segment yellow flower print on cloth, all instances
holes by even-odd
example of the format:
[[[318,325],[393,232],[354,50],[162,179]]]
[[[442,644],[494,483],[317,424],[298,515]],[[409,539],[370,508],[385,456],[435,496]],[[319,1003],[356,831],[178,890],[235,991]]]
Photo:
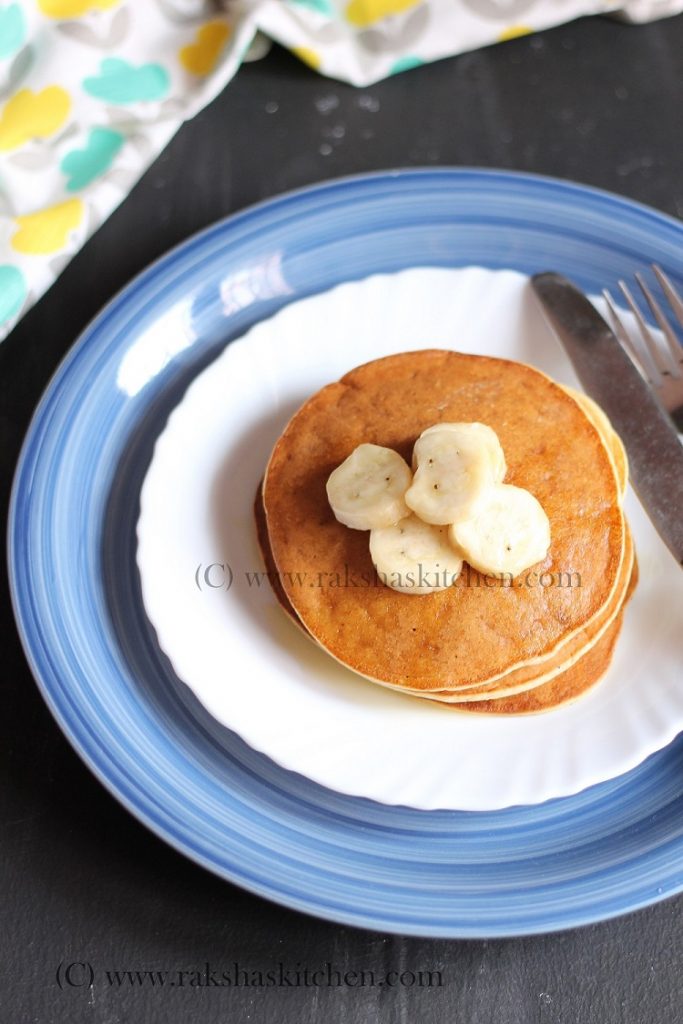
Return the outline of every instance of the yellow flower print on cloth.
[[[389,16],[402,13],[419,4],[423,0],[350,0],[346,8],[346,19],[354,25],[364,28]]]
[[[532,33],[534,31],[531,27],[524,25],[514,25],[505,29],[499,34],[498,39],[499,42],[509,41]]]
[[[27,88],[19,91],[6,103],[0,115],[0,151],[12,150],[33,139],[49,137],[59,130],[67,119],[71,106],[69,94],[60,86],[54,85],[37,92]]]
[[[179,59],[184,68],[191,73],[198,76],[203,76],[208,74],[214,69],[224,46],[231,34],[230,28],[225,22],[215,20],[201,26],[196,35],[195,42],[183,47],[179,52]]]
[[[38,6],[42,13],[48,17],[56,19],[71,19],[81,17],[93,10],[107,10],[119,4],[122,0],[38,0]]]
[[[73,198],[43,210],[16,218],[18,229],[11,239],[11,247],[17,252],[30,255],[41,255],[50,254],[66,247],[70,234],[82,223],[84,212],[84,203],[79,199]]]
[[[321,57],[317,51],[309,47],[299,46],[292,48],[292,52],[301,60],[313,69],[318,70],[321,65]]]

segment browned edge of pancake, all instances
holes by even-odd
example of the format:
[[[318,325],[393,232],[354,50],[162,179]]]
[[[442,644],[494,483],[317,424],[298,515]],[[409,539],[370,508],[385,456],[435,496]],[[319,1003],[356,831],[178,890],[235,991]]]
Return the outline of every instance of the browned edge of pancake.
[[[256,526],[258,543],[270,584],[280,605],[299,627],[303,627],[282,585],[273,557],[268,532],[262,493],[263,481],[261,480],[258,486],[253,507]]]

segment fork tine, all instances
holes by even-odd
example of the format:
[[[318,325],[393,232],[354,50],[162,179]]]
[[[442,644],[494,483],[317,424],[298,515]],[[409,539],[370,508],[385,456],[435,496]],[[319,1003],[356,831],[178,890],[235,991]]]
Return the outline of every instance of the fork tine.
[[[683,326],[683,301],[676,290],[669,278],[661,268],[657,265],[653,263],[652,268],[658,281],[672,308],[681,326]]]
[[[646,371],[641,353],[637,351],[617,312],[617,308],[608,289],[603,289],[602,293],[607,305],[610,316],[612,328],[619,341],[643,377],[648,381],[648,375]]]
[[[679,378],[683,375],[680,364],[683,358],[683,350],[667,318],[640,272],[636,272],[634,276],[663,334],[668,346],[667,354],[669,355],[669,368],[672,375]]]
[[[658,353],[647,325],[625,281],[619,280],[619,287],[631,310],[638,326],[641,337],[644,343],[643,355],[647,352],[646,371],[651,380],[656,386],[660,386],[662,382],[662,372],[659,365]]]
[[[679,324],[683,327],[683,300],[674,287],[664,270],[655,263],[652,263],[652,269],[661,289],[669,300],[669,303],[675,314]]]

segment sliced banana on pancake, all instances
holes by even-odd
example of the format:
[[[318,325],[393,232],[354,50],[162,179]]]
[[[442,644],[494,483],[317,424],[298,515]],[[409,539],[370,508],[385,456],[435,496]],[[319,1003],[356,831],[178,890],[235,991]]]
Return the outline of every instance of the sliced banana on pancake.
[[[468,423],[437,423],[423,431],[420,436],[424,437],[442,431],[448,431],[461,436],[465,435],[478,441],[481,446],[486,449],[491,460],[495,482],[502,482],[506,474],[507,470],[503,448],[495,431],[487,425],[476,421]],[[417,467],[417,459],[415,451],[413,451],[413,473]]]
[[[496,432],[481,422],[439,424],[429,428],[421,434],[414,446],[414,459],[417,466],[412,484],[405,494],[406,504],[425,522],[437,525],[445,525],[470,516],[477,502],[487,487],[502,480],[505,474],[505,458]]]
[[[394,450],[373,444],[362,443],[329,476],[326,487],[329,503],[337,520],[348,527],[359,530],[367,530],[392,526],[411,513],[405,502],[404,495],[412,480],[411,470],[401,456]]]
[[[480,501],[471,517],[454,523],[449,527],[449,538],[457,553],[461,553],[472,567],[486,575],[509,574],[513,577],[546,558],[550,543],[550,527],[547,515],[538,501],[530,492],[512,485],[498,483],[489,488]]]
[[[462,569],[462,559],[454,550],[449,542],[447,527],[431,525],[424,522],[414,514],[393,526],[381,529],[373,529],[370,534],[370,555],[379,577],[388,587],[406,594],[423,595],[446,589],[454,584]]]

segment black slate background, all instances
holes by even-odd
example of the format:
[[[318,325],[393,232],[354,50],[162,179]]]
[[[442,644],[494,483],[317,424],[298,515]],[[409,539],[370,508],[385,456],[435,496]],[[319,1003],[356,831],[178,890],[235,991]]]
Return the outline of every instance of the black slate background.
[[[4,581],[2,588],[2,713],[0,717],[0,1024],[130,1024],[367,1022],[435,1021],[451,1024],[669,1024],[682,1020],[683,896],[612,922],[550,936],[486,942],[414,940],[343,928],[268,904],[216,879],[168,848],[127,814],[93,779],[67,744],[42,703],[20,650]],[[181,131],[131,194],[0,348],[0,452],[4,517],[13,466],[34,405],[63,353],[102,304],[151,260],[211,221],[266,196],[340,174],[411,165],[475,165],[513,168],[561,176],[613,190],[683,218],[683,16],[638,29],[596,17],[409,72],[362,91],[320,77],[277,48],[264,60],[244,67],[219,98]],[[206,962],[221,970],[236,961],[250,970],[319,965],[326,960],[345,970],[441,970],[441,988],[216,988],[112,989],[103,982],[105,969],[203,969]],[[58,964],[87,960],[95,972],[95,985],[59,990],[55,974]]]

